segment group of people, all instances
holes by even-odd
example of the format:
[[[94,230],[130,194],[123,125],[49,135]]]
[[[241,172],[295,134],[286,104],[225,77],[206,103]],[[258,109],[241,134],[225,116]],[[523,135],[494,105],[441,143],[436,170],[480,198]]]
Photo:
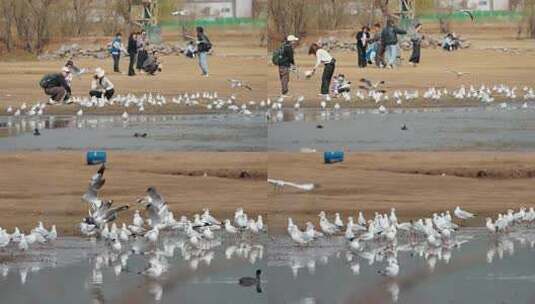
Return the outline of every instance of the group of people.
[[[400,55],[398,37],[398,35],[404,35],[409,34],[412,44],[412,52],[409,61],[413,66],[417,66],[420,62],[421,52],[421,43],[424,37],[421,33],[422,27],[420,23],[415,24],[409,33],[398,27],[391,18],[383,29],[380,23],[374,24],[372,32],[368,26],[363,26],[356,36],[357,43],[358,65],[361,68],[365,68],[369,64],[376,64],[377,67],[394,69],[397,65],[397,62]],[[314,43],[310,45],[308,54],[316,57],[316,63],[311,71],[305,73],[305,77],[311,77],[321,65],[323,68],[323,73],[321,79],[320,95],[328,100],[330,92],[336,95],[347,92],[349,83],[342,74],[338,75],[335,80],[335,85],[331,87],[331,83],[333,78],[336,66],[336,59],[318,43]],[[274,52],[272,62],[279,67],[279,74],[281,85],[281,91],[282,97],[288,97],[290,72],[296,70],[294,54],[294,49],[299,39],[293,35],[288,35],[280,48]]]
[[[79,74],[79,69],[75,66],[73,61],[69,60],[59,73],[48,74],[43,77],[39,83],[45,94],[49,96],[48,104],[52,105],[62,103],[68,104],[72,103],[71,96],[73,75]],[[111,99],[115,93],[114,85],[106,75],[104,70],[99,67],[95,69],[94,74],[91,80],[89,95],[93,98],[102,98]]]
[[[424,37],[421,33],[422,28],[422,24],[418,23],[413,26],[410,33],[396,26],[394,21],[390,19],[383,29],[380,23],[375,23],[372,29],[367,26],[363,26],[356,36],[357,42],[358,66],[364,68],[369,64],[374,64],[380,68],[394,68],[400,55],[400,48],[398,40],[398,35],[409,35],[412,45],[412,52],[409,61],[413,66],[419,65],[421,54],[421,43]]]
[[[143,72],[152,75],[162,71],[162,65],[159,59],[159,55],[156,50],[150,51],[149,42],[145,31],[131,33],[128,40],[127,48],[125,48],[122,39],[122,33],[117,33],[114,37],[109,49],[113,60],[113,71],[120,74],[120,60],[122,54],[127,54],[130,58],[128,76],[136,76],[136,68],[139,73]],[[49,98],[48,103],[53,104],[64,103],[68,104],[72,102],[70,98],[72,93],[71,87],[72,85],[73,75],[81,75],[84,71],[76,67],[72,59],[69,59],[59,73],[48,74],[43,77],[39,84]],[[212,45],[202,27],[196,27],[196,40],[192,39],[183,53],[189,58],[193,58],[198,57],[202,76],[208,76],[208,62],[207,55],[212,49]],[[111,99],[115,93],[114,85],[106,75],[105,70],[99,67],[95,69],[91,82],[89,93],[90,97]]]

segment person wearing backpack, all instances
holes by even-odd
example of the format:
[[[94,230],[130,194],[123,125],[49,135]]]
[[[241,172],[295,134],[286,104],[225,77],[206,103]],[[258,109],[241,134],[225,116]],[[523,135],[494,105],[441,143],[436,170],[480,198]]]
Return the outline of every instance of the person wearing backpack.
[[[212,44],[209,39],[204,32],[204,28],[200,26],[196,28],[197,36],[197,53],[199,60],[199,65],[201,70],[202,76],[208,77],[208,65],[207,56],[212,48]]]
[[[113,60],[113,66],[114,72],[119,73],[120,73],[119,65],[120,61],[121,54],[122,52],[126,54],[127,52],[124,47],[122,43],[122,35],[121,33],[117,33],[112,42],[110,50]]]
[[[103,98],[105,97],[108,101],[112,98],[115,92],[113,83],[105,76],[105,71],[101,68],[95,68],[95,74],[91,82],[91,88],[89,93],[90,97]]]
[[[66,79],[69,77],[70,71],[69,67],[63,67],[61,73],[49,74],[44,76],[40,82],[40,86],[44,89],[45,94],[49,96],[48,104],[56,104],[64,101],[68,104],[73,102],[70,100],[71,92],[71,88]]]
[[[290,74],[290,70],[295,66],[294,53],[294,47],[296,43],[299,39],[293,35],[289,35],[284,42],[280,48],[275,52],[272,60],[274,64],[278,65],[279,69],[279,74],[281,85],[281,91],[282,97],[288,97]]]

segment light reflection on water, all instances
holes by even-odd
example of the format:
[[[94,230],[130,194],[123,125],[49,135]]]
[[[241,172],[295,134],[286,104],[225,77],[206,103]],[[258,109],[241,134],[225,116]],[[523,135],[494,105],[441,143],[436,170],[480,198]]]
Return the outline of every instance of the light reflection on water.
[[[320,240],[309,247],[299,248],[287,237],[278,238],[269,248],[268,265],[270,272],[270,303],[532,303],[535,293],[532,289],[535,265],[535,230],[521,230],[502,237],[489,236],[484,229],[463,229],[449,247],[432,248],[425,242],[402,240],[394,247],[375,243],[369,244],[361,251],[353,251],[347,245],[345,240],[341,237]],[[388,278],[378,274],[387,266],[387,259],[394,257],[399,261],[400,273],[397,278]]]

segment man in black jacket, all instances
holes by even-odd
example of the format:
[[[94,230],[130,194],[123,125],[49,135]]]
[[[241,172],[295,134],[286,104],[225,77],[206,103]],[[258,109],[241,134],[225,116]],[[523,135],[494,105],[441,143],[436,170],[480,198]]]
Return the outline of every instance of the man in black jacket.
[[[138,49],[137,40],[137,33],[134,32],[130,34],[128,41],[127,51],[128,53],[130,58],[128,75],[131,76],[136,76],[135,72],[134,67],[135,66]]]
[[[289,89],[288,87],[290,70],[295,66],[294,55],[294,47],[296,43],[299,39],[293,35],[289,35],[286,39],[282,46],[281,53],[279,61],[279,73],[281,84],[281,92],[283,97],[287,97]]]
[[[47,75],[41,80],[40,85],[43,88],[46,95],[50,96],[48,104],[55,104],[61,102],[66,101],[67,104],[69,100],[71,95],[71,88],[66,79],[70,73],[69,68],[63,66],[62,72],[54,74]]]
[[[397,27],[392,19],[387,20],[387,26],[383,30],[381,34],[381,42],[385,49],[386,63],[389,68],[393,68],[396,60],[398,56],[398,40],[397,35],[399,34],[403,35],[407,33],[407,32]]]
[[[367,65],[366,53],[369,39],[370,39],[369,27],[367,26],[363,26],[361,30],[357,33],[356,37],[357,41],[358,61],[358,66],[364,69]]]

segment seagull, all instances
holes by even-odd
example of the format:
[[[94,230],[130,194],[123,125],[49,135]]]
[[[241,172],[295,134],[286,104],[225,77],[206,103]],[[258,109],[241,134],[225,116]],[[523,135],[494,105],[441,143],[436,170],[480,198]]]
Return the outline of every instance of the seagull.
[[[254,90],[248,84],[241,80],[233,79],[228,79],[228,80],[230,83],[232,88],[244,88],[251,91],[252,90]]]
[[[225,224],[224,222],[225,230],[225,231],[231,234],[236,234],[238,231],[236,227],[232,226],[229,219],[225,219]]]
[[[287,186],[299,189],[305,191],[309,191],[313,190],[315,186],[311,183],[303,184],[298,184],[291,182],[287,182],[282,180],[268,179],[267,181],[275,187],[275,189],[280,189]]]
[[[446,71],[454,74],[459,78],[463,77],[463,76],[471,74],[472,73],[466,72],[456,71],[450,70],[446,70]]]
[[[164,226],[168,224],[170,212],[168,208],[167,204],[162,195],[158,193],[155,187],[149,187],[146,192],[146,196],[143,198],[138,200],[139,204],[145,205],[146,210],[149,218],[151,227],[155,227],[160,225],[164,225]]]
[[[457,206],[454,211],[454,215],[458,218],[464,220],[466,220],[475,217],[475,215],[474,214],[461,209],[459,206]]]
[[[459,12],[461,12],[469,16],[472,22],[476,21],[475,20],[475,17],[473,13],[473,11],[469,10],[459,10]]]
[[[397,277],[399,273],[399,265],[396,259],[390,259],[387,266],[384,271],[380,271],[379,269],[378,273],[391,278]]]
[[[171,13],[172,16],[186,16],[190,14],[191,13],[187,10],[183,9],[179,10],[178,10]]]
[[[365,85],[358,86],[360,87],[358,88],[369,91],[382,93],[386,93],[386,90],[382,89],[379,88],[386,83],[384,82],[386,81],[379,81],[374,83],[370,80],[363,78],[359,81]]]

